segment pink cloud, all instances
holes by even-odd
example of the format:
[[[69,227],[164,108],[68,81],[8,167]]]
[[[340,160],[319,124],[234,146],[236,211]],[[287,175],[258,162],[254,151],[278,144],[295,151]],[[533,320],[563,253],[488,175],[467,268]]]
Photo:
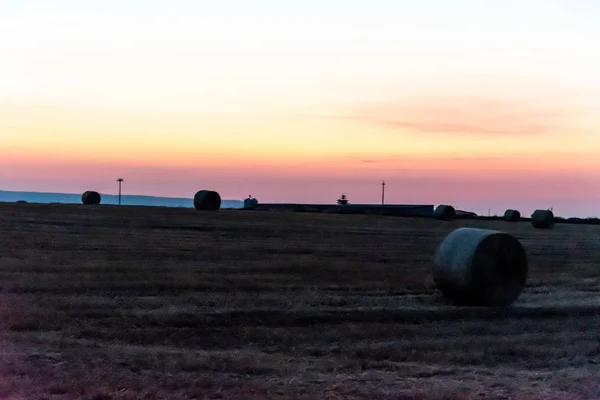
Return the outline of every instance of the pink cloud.
[[[309,114],[305,117],[354,121],[406,130],[412,132],[431,134],[457,134],[462,135],[475,134],[520,136],[525,135],[538,135],[557,132],[564,129],[573,128],[573,122],[579,114],[575,106],[562,99],[550,98],[525,99],[517,96],[507,97],[490,95],[480,96],[446,96],[403,99],[360,104],[344,108],[337,113],[327,114]]]

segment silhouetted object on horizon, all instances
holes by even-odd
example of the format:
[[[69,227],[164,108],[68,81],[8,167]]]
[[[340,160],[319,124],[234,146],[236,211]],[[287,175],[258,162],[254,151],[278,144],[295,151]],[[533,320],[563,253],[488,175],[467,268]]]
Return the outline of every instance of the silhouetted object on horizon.
[[[503,217],[504,221],[509,222],[519,222],[521,218],[521,213],[517,210],[511,209],[507,209],[505,212]]]
[[[121,187],[123,180],[124,182],[123,178],[119,178],[117,179],[118,185],[118,203],[119,207],[121,204],[121,192],[122,194]]]
[[[221,203],[221,199],[220,195],[216,191],[204,190],[200,190],[195,194],[194,199],[194,206],[196,210],[208,210],[215,211],[220,209]]]
[[[435,210],[433,214],[434,218],[441,220],[448,221],[453,220],[456,216],[456,212],[453,206],[449,205],[438,205]]]
[[[499,231],[464,227],[452,231],[442,242],[437,249],[434,262],[433,276],[436,287],[451,301],[460,305],[481,306],[507,306],[516,301],[525,286],[528,273],[528,263],[525,251],[521,243],[513,236]]]
[[[385,181],[382,181],[381,186],[382,184],[382,190],[381,203],[382,207],[384,206],[385,192],[385,185],[386,185]]]
[[[345,205],[349,204],[348,200],[345,194],[342,194],[338,200],[337,199],[337,204],[340,205]]]
[[[101,200],[101,197],[99,193],[95,191],[87,191],[83,193],[82,198],[82,203],[88,205],[96,205],[100,204]]]
[[[470,211],[460,210],[455,210],[455,217],[458,218],[475,218],[479,216],[475,213]]]
[[[261,203],[256,205],[255,209],[263,211],[304,211],[311,210],[315,212],[353,214],[378,214],[400,216],[407,216],[432,217],[434,210],[434,205],[406,204],[388,204],[383,207],[379,204],[353,204],[349,203],[345,205],[333,204],[308,204],[286,203]]]
[[[541,229],[552,229],[554,225],[554,213],[550,210],[545,210],[539,209],[535,210],[531,217],[531,221],[534,228]]]
[[[254,209],[255,207],[258,203],[257,199],[251,197],[253,196],[249,195],[249,197],[244,200],[244,209]]]

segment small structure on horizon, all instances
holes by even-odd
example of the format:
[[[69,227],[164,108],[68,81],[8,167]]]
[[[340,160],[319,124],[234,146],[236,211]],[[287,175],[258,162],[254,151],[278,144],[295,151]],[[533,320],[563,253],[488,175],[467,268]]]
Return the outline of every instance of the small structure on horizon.
[[[124,180],[123,178],[119,178],[117,179],[118,185],[118,204],[120,207],[121,203],[121,193],[122,193],[121,189],[122,183]]]
[[[337,201],[337,204],[340,205],[345,205],[349,204],[349,202],[346,195],[344,194],[343,193]]]
[[[257,199],[251,197],[253,196],[249,195],[244,201],[244,209],[254,209],[254,208],[258,203]]]

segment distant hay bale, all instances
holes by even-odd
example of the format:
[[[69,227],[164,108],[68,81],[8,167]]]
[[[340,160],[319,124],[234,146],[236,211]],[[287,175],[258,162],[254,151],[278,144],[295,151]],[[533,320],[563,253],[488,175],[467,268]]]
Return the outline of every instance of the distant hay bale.
[[[218,192],[214,191],[206,190],[200,190],[195,194],[194,199],[194,206],[196,210],[208,210],[215,211],[220,209],[221,203],[221,198]]]
[[[507,209],[505,212],[503,217],[504,221],[509,222],[516,222],[520,221],[521,217],[520,211],[511,209]]]
[[[453,220],[456,216],[456,212],[454,207],[450,205],[438,205],[435,210],[433,214],[433,215],[435,219],[448,221]]]
[[[461,305],[480,306],[507,306],[513,303],[518,298],[526,283],[528,271],[528,263],[526,253],[520,242],[513,236],[499,231],[474,228],[460,228],[451,232],[438,247],[435,257],[433,275],[436,286],[446,298],[453,302]]]
[[[531,217],[531,221],[534,228],[541,229],[552,229],[554,225],[554,215],[552,211],[539,209],[535,210]]]
[[[83,193],[82,198],[82,203],[88,205],[95,205],[100,204],[101,200],[101,197],[99,193],[95,191],[87,191]]]
[[[254,209],[254,208],[258,203],[257,199],[251,197],[244,199],[244,209]]]

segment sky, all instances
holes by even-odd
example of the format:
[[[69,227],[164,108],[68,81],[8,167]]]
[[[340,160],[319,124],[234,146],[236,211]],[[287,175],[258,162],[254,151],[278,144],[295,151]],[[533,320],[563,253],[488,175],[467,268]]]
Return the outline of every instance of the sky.
[[[333,203],[344,192],[352,203],[379,203],[382,179],[386,181],[386,202],[398,204],[446,204],[484,214],[502,214],[506,208],[519,208],[525,216],[538,208],[550,208],[562,216],[600,216],[600,43],[600,2],[589,0],[388,0],[305,0],[301,2],[274,0],[105,0],[98,2],[75,0],[0,0],[0,190],[114,193],[117,189],[116,178],[124,178],[124,193],[191,198],[198,189],[218,190],[225,199],[242,199],[250,194],[261,202]]]

